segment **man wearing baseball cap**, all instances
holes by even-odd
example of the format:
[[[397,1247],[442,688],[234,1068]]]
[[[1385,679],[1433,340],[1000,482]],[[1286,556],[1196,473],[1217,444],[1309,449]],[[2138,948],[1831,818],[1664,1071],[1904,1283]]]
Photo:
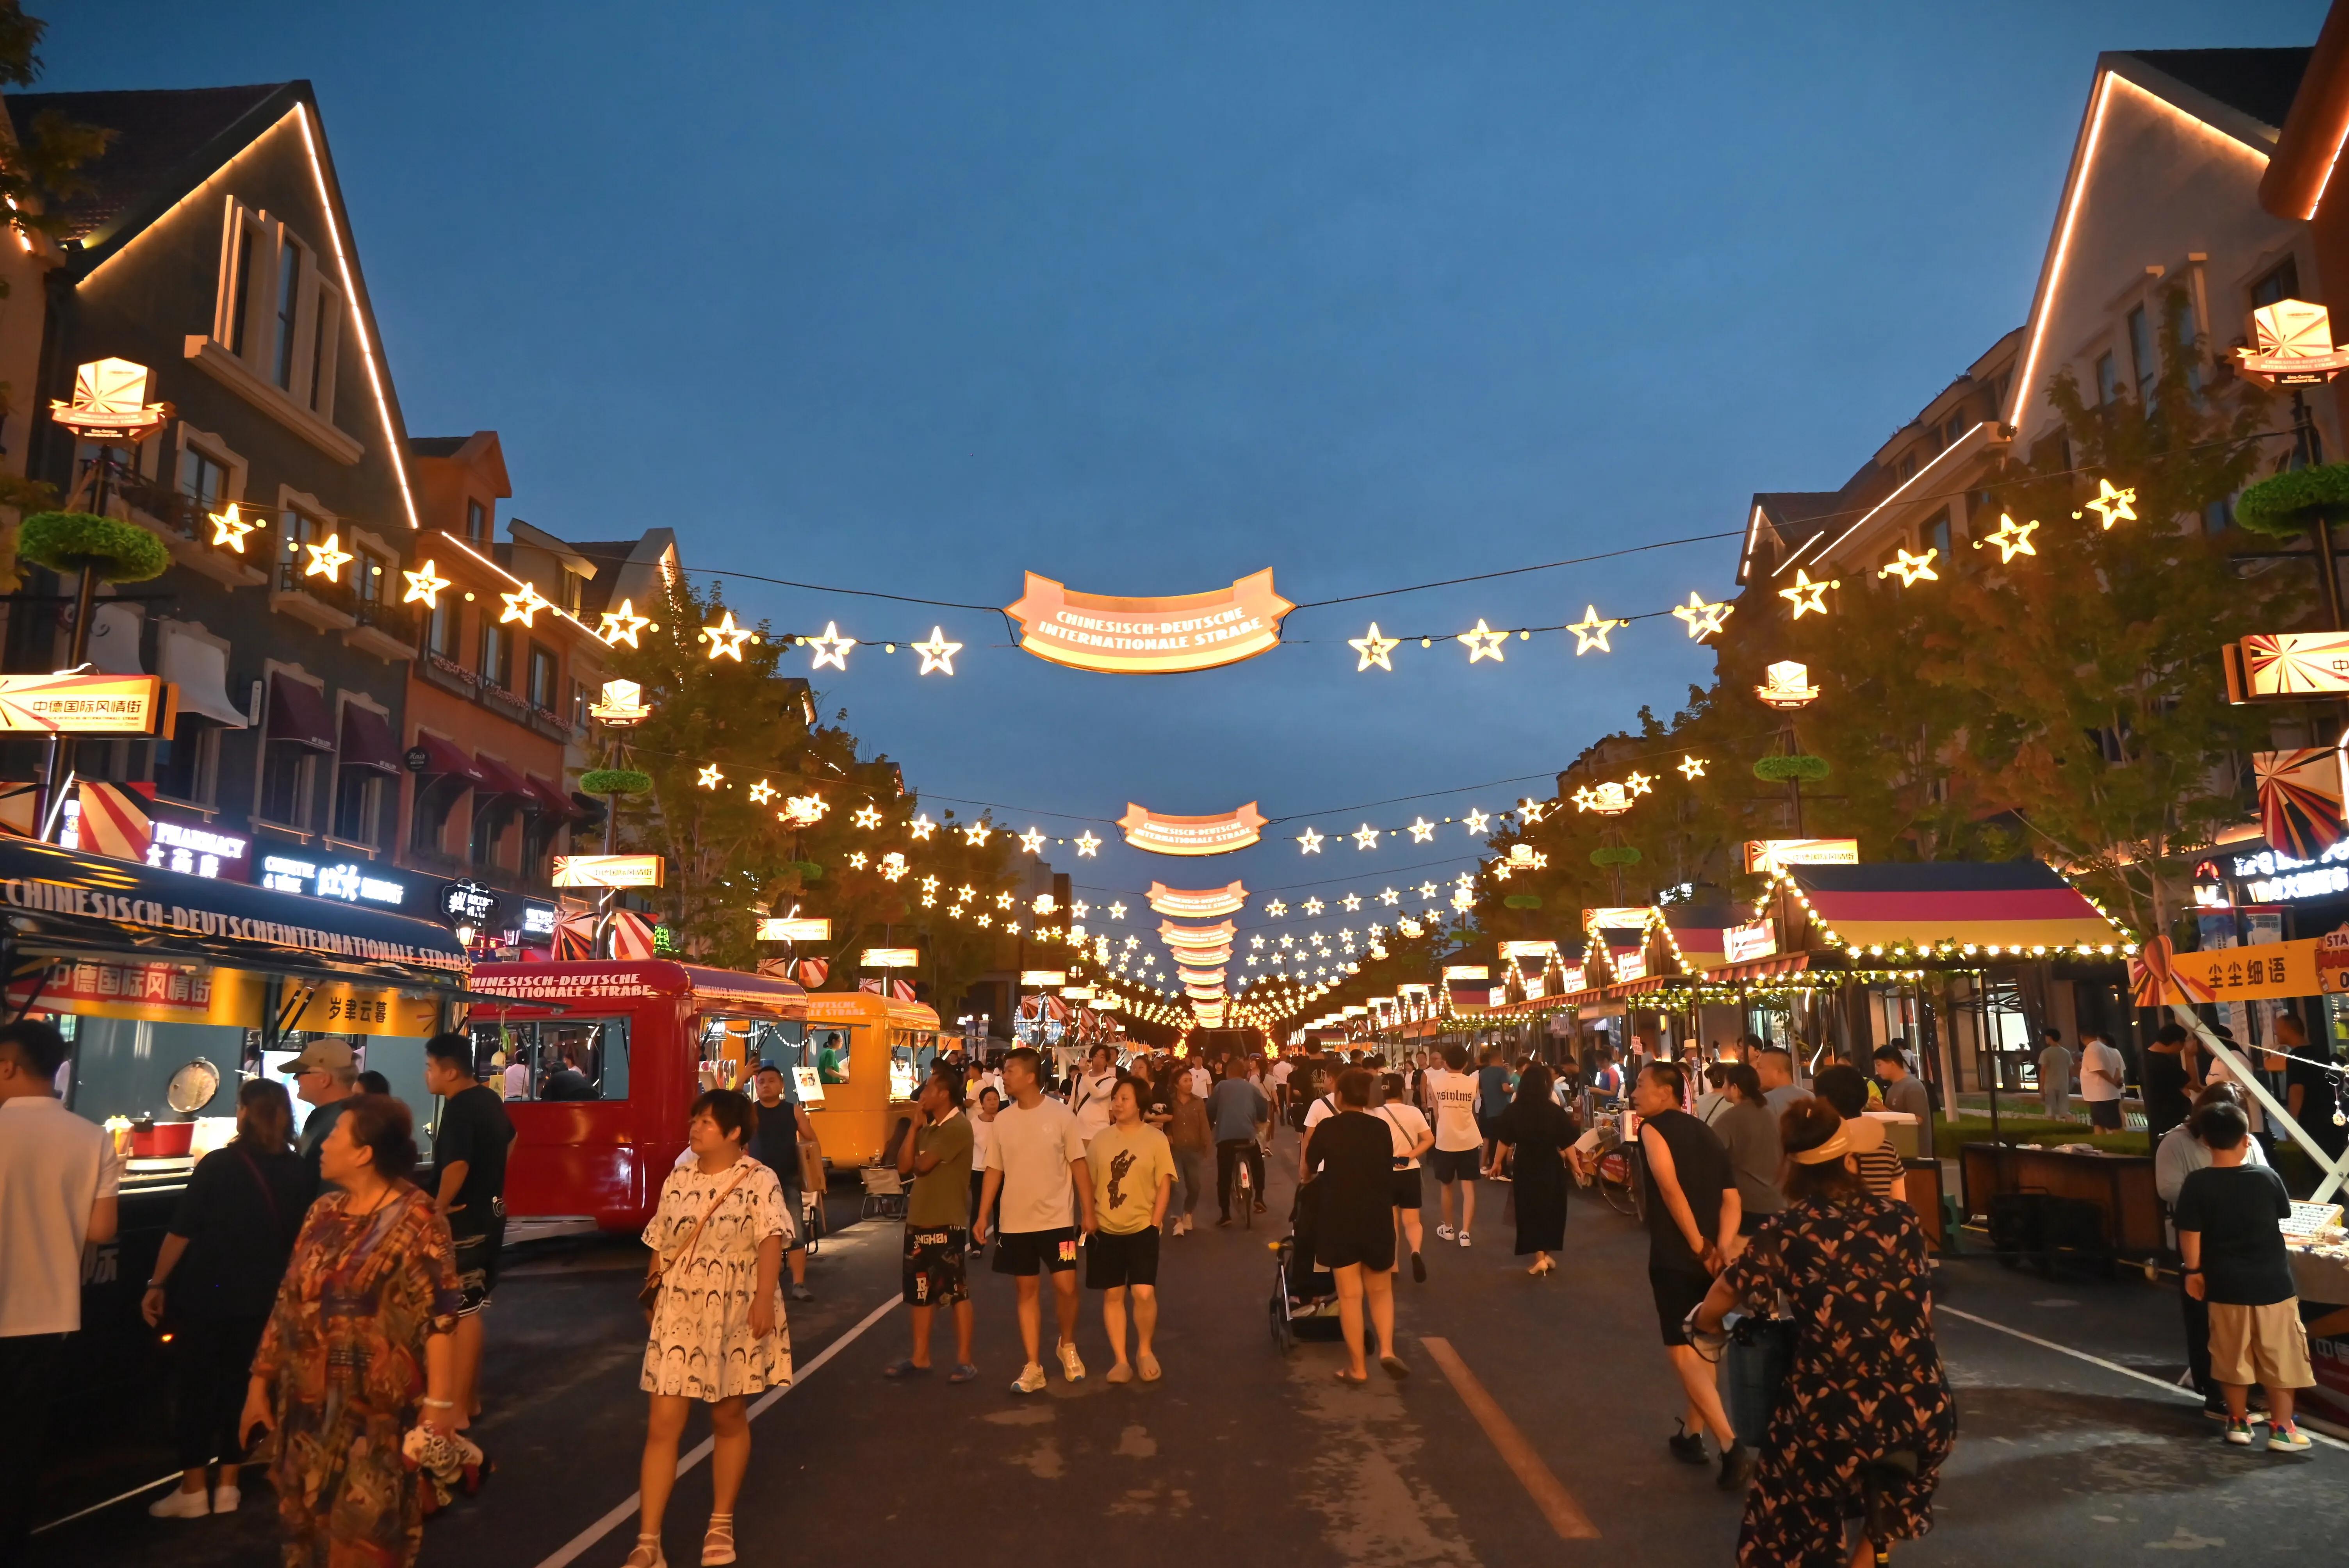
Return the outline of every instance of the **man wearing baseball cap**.
[[[296,1144],[306,1166],[313,1192],[320,1184],[321,1147],[354,1093],[359,1068],[351,1046],[338,1038],[313,1039],[285,1070],[295,1081],[298,1098],[311,1107]]]

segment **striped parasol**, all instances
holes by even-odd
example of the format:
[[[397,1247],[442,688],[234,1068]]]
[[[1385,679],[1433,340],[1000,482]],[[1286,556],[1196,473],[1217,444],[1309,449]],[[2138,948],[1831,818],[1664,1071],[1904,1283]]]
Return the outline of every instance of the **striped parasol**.
[[[2262,835],[2272,849],[2302,860],[2313,860],[2345,836],[2340,762],[2333,748],[2319,748],[2254,753],[2252,758]]]

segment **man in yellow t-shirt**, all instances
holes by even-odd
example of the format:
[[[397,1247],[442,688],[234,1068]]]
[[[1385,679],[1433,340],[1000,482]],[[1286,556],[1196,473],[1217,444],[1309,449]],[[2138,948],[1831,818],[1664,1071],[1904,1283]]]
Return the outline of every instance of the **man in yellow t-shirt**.
[[[1105,1380],[1122,1384],[1133,1378],[1137,1366],[1143,1381],[1156,1381],[1162,1373],[1152,1348],[1157,1314],[1155,1293],[1160,1232],[1170,1200],[1175,1161],[1166,1135],[1143,1121],[1137,1085],[1129,1080],[1118,1082],[1110,1102],[1111,1121],[1089,1142],[1086,1158],[1095,1193],[1092,1214],[1088,1215],[1087,1287],[1102,1291],[1104,1326],[1115,1358]],[[1131,1292],[1137,1352],[1130,1366],[1126,1351],[1127,1296]]]

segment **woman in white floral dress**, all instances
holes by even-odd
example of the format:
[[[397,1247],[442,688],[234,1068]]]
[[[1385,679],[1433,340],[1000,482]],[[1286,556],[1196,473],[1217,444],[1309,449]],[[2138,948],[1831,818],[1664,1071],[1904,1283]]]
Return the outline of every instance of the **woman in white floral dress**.
[[[703,1094],[693,1105],[688,1136],[690,1156],[670,1171],[644,1239],[655,1254],[649,1274],[661,1280],[639,1381],[651,1398],[640,1481],[642,1499],[639,1534],[626,1568],[667,1568],[660,1538],[662,1518],[675,1479],[679,1440],[694,1401],[709,1404],[713,1433],[713,1511],[698,1560],[706,1566],[736,1562],[731,1513],[750,1458],[747,1396],[788,1385],[792,1372],[779,1273],[792,1223],[776,1174],[743,1151],[758,1111],[745,1095],[720,1088]]]

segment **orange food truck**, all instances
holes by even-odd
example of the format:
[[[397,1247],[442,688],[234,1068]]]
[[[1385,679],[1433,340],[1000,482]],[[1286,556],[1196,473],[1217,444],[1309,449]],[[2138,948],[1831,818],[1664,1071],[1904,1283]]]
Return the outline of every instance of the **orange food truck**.
[[[871,1163],[884,1153],[897,1119],[910,1114],[912,1098],[937,1053],[939,1020],[930,1006],[865,991],[812,993],[804,997],[805,1035],[797,1053],[785,1052],[781,1058],[794,1065],[796,1089],[830,1168],[850,1169]]]
[[[510,1239],[641,1228],[657,1205],[662,1183],[686,1145],[688,1108],[706,1088],[745,1088],[746,1064],[752,1058],[795,1062],[810,997],[802,986],[785,980],[664,960],[482,965],[471,971],[471,991],[512,998],[510,1006],[477,1000],[467,1017],[485,1080],[498,1077],[515,1130],[505,1191]]]

